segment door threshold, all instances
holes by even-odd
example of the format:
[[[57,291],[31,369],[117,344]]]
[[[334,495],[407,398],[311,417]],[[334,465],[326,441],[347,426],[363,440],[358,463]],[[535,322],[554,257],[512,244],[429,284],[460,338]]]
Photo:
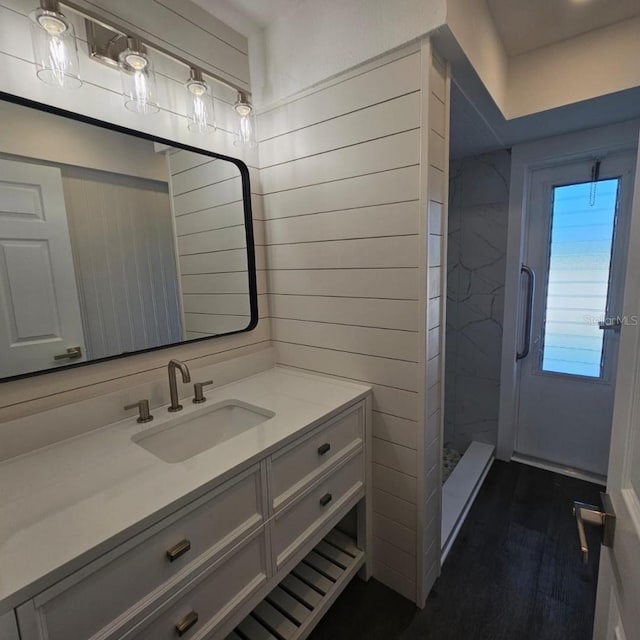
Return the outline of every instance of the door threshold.
[[[600,485],[606,486],[608,477],[597,474],[564,466],[559,464],[535,458],[520,454],[514,453],[511,458],[511,461],[520,463],[574,478]]]

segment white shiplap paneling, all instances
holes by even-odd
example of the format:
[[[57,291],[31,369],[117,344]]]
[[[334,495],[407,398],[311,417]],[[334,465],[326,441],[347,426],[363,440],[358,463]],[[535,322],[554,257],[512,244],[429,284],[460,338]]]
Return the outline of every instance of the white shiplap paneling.
[[[190,299],[206,297],[209,304],[195,312],[182,313],[185,336],[200,337],[237,331],[247,327],[250,321],[249,287],[244,204],[242,198],[242,183],[238,168],[232,163],[217,159],[204,161],[201,154],[175,150],[168,154],[172,202],[177,238],[176,247],[183,309],[191,308]],[[231,306],[235,309],[234,315],[223,310]],[[262,272],[259,279],[265,280]]]
[[[422,169],[427,188],[423,196],[427,213],[424,230],[427,247],[426,273],[427,297],[425,346],[426,358],[424,373],[426,392],[424,409],[421,416],[425,423],[421,435],[419,465],[422,475],[419,493],[418,521],[422,532],[419,585],[419,604],[424,602],[440,570],[441,465],[442,449],[442,415],[444,375],[445,306],[442,296],[446,293],[447,189],[448,178],[449,80],[447,67],[436,55],[429,43],[424,43],[423,103],[428,107],[423,114],[424,121],[423,146],[424,157]]]
[[[413,52],[263,114],[260,119],[262,178],[273,335],[278,363],[367,382],[374,390],[373,482],[374,486],[374,575],[411,599],[416,600],[418,541],[417,521],[418,423],[420,348],[420,199],[420,53]]]
[[[73,167],[62,167],[63,183],[87,348],[88,358],[95,359],[177,342],[182,339],[172,221],[167,184],[163,183]]]

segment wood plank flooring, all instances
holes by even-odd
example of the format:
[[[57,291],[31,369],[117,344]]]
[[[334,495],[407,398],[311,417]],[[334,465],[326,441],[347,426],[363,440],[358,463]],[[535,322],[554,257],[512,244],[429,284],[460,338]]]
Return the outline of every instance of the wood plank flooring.
[[[571,511],[574,499],[599,505],[599,486],[516,463],[495,462],[450,553],[424,610],[420,611],[402,597],[373,580],[368,583],[353,581],[311,635],[309,640],[513,640],[591,640],[599,551],[598,533],[590,527],[587,533],[592,553],[588,565],[583,565],[579,553],[575,521]]]

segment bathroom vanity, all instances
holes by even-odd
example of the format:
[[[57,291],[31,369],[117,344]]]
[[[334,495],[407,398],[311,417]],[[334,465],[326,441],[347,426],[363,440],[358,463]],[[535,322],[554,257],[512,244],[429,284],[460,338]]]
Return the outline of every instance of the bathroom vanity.
[[[370,524],[369,478],[370,389],[365,386],[277,367],[213,390],[207,389],[207,402],[195,404],[184,398],[184,409],[176,416],[164,406],[152,408],[154,420],[141,425],[133,417],[0,463],[0,567],[0,624],[6,625],[8,638],[15,617],[21,640],[59,640],[172,639],[306,637],[322,614],[359,569],[366,579]],[[45,412],[32,419],[48,420]]]

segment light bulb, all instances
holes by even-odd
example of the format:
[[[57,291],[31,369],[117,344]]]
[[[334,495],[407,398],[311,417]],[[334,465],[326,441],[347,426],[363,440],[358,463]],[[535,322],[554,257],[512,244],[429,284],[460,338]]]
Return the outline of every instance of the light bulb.
[[[124,58],[126,63],[134,70],[139,71],[144,69],[148,66],[148,61],[146,57],[140,54],[133,52],[126,54]]]
[[[82,83],[79,76],[79,65],[77,45],[73,26],[59,10],[58,4],[53,0],[42,1],[42,6],[34,10],[30,15],[30,26],[36,73],[39,79],[48,84],[62,88],[75,88],[80,87]]]
[[[46,13],[38,16],[37,20],[40,25],[48,34],[53,36],[60,35],[68,30],[68,24],[63,20],[54,15]]]
[[[121,52],[118,59],[126,108],[131,111],[142,114],[156,113],[159,109],[156,97],[156,78],[152,62],[143,45],[134,38],[128,38],[127,49]]]
[[[237,100],[234,106],[235,111],[239,116],[239,121],[234,142],[237,145],[255,146],[256,142],[255,137],[255,116],[252,106],[244,92],[239,91]]]
[[[213,100],[208,86],[205,82],[201,70],[191,67],[189,80],[185,83],[188,115],[189,120],[188,129],[192,132],[202,134],[210,133],[215,131],[215,114]]]
[[[190,93],[198,97],[203,95],[207,93],[207,88],[205,84],[201,82],[193,81],[187,82],[187,87]]]

